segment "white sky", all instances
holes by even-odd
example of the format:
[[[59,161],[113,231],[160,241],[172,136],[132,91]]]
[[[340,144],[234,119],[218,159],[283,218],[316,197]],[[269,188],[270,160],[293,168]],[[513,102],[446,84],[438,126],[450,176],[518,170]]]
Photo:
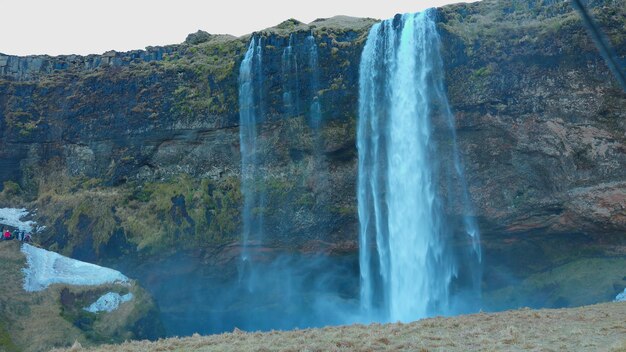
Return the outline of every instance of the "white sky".
[[[84,0],[1,0],[0,5],[0,53],[16,55],[48,54],[52,55],[69,54],[98,54],[110,50],[125,51],[160,45],[182,43],[188,34],[201,29],[213,34],[225,33],[239,36],[273,26],[289,18],[295,18],[307,24],[315,19],[343,15],[359,17],[390,18],[397,13],[417,12],[429,7],[439,6],[464,0],[257,0],[253,1],[235,0],[107,0],[102,1]]]

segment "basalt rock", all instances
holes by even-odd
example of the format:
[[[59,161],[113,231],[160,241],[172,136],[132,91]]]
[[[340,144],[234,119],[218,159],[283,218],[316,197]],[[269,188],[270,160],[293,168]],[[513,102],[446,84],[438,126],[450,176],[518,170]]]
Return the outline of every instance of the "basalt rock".
[[[49,227],[39,240],[67,254],[85,252],[94,258],[201,250],[205,255],[226,248],[236,257],[241,227],[240,157],[239,152],[238,70],[250,37],[212,36],[201,32],[191,35],[184,44],[141,51],[86,56],[32,57],[0,56],[0,184],[19,184],[19,192],[1,192],[1,203],[20,202],[39,209],[39,222]],[[576,233],[607,241],[626,231],[626,93],[621,90],[568,1],[485,0],[477,3],[447,6],[437,10],[449,98],[456,117],[458,138],[471,198],[487,246],[507,236],[541,233],[546,236]],[[335,252],[355,251],[358,225],[356,210],[356,123],[360,56],[368,30],[375,20],[338,17],[305,24],[292,20],[254,34],[263,39],[263,99],[264,121],[260,126],[259,150],[264,162],[262,187],[268,195],[268,206],[254,211],[264,212],[268,247]],[[592,14],[623,62],[626,45],[624,1],[587,1]],[[319,139],[307,122],[311,97],[305,42],[312,32],[319,50],[319,96],[323,120]],[[280,62],[291,35],[300,70],[284,77]],[[285,79],[300,83],[296,96],[299,112],[284,108],[282,83]],[[436,134],[442,158],[450,158],[445,137]],[[461,206],[451,203],[447,211],[459,215]]]

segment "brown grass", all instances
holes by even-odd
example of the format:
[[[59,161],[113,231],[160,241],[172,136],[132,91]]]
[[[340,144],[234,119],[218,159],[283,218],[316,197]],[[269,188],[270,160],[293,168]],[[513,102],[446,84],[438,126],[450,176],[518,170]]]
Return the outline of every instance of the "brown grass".
[[[23,288],[24,275],[22,270],[26,265],[26,258],[20,250],[20,241],[0,241],[0,321],[0,351],[46,351],[52,348],[70,346],[75,341],[84,346],[89,346],[103,340],[109,342],[122,341],[133,336],[128,330],[134,322],[142,317],[151,306],[152,302],[143,290],[134,283],[127,288],[114,284],[109,284],[98,286],[69,286],[57,284],[38,292],[26,292]],[[113,312],[105,314],[99,314],[89,335],[63,317],[63,307],[60,299],[63,288],[69,288],[69,292],[76,294],[93,293],[98,298],[102,293],[111,291],[128,290],[134,294],[133,303],[123,304]],[[77,308],[81,309],[82,305],[77,301]]]
[[[196,334],[192,337],[163,339],[156,342],[134,341],[118,345],[107,345],[87,350],[107,352],[123,351],[127,352],[142,351],[372,351],[396,351],[400,350],[417,351],[626,351],[626,303],[606,303],[586,307],[554,310],[538,310],[524,309],[499,313],[482,313],[451,318],[433,318],[411,323],[358,325],[289,331],[255,332],[249,333],[236,330],[231,333],[203,337]],[[86,351],[76,345],[72,351]]]
[[[53,289],[28,294],[22,289],[23,279],[23,274],[21,270],[26,264],[26,260],[20,250],[18,241],[0,242],[0,257],[3,263],[0,267],[0,316],[8,332],[12,343],[27,351],[41,351],[56,346],[63,346],[65,341],[82,340],[81,332],[69,323],[60,317],[59,310],[59,305],[57,301],[58,293]]]

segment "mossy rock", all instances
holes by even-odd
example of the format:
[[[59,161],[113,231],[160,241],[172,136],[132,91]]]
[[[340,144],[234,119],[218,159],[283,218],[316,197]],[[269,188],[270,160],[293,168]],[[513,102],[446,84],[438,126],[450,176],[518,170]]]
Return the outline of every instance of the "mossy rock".
[[[5,323],[0,320],[0,351],[5,352],[17,352],[21,350],[13,343],[13,342],[10,335],[5,326]]]
[[[131,339],[155,339],[164,336],[165,332],[160,320],[157,307],[150,295],[134,282],[127,286],[119,284],[111,284],[96,286],[75,286],[56,284],[37,292],[24,292],[23,287],[23,274],[21,270],[26,266],[25,256],[20,250],[20,243],[16,241],[2,241],[0,245],[0,258],[3,264],[0,268],[0,274],[3,279],[0,283],[0,290],[4,293],[0,298],[0,350],[11,351],[34,351],[47,350],[54,347],[68,347],[76,341],[86,347],[104,343],[118,343]],[[133,299],[120,305],[118,309],[111,312],[90,313],[82,309],[90,305],[107,292],[132,293]]]
[[[528,307],[551,307],[556,308],[581,306],[614,300],[615,296],[626,288],[626,282],[624,278],[624,269],[626,265],[626,257],[614,257],[612,258],[592,258],[577,260],[558,266],[530,276],[513,285],[484,294],[485,304],[492,309],[497,309],[530,306]]]

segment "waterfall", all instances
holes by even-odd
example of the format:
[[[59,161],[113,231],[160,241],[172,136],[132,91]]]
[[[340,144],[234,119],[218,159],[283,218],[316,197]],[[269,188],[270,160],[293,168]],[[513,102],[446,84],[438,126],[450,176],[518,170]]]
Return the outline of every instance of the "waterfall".
[[[361,306],[365,314],[373,319],[392,321],[410,321],[437,314],[451,314],[460,305],[477,305],[476,294],[462,295],[473,302],[455,302],[462,299],[456,286],[462,285],[464,290],[479,291],[480,246],[478,229],[469,214],[469,199],[455,140],[454,121],[445,93],[439,38],[433,18],[435,14],[434,9],[417,14],[400,15],[372,27],[363,51],[360,68],[359,113],[357,144],[359,155],[358,182],[358,212],[360,227]],[[452,145],[450,174],[445,175],[450,181],[445,193],[440,192],[439,175],[447,170],[437,158],[437,148],[433,135],[434,118],[442,118]],[[456,233],[451,219],[444,214],[443,207],[452,201],[462,202],[464,232],[461,241],[470,245],[455,246]],[[455,282],[455,293],[451,288]]]
[[[306,39],[306,43],[308,54],[308,63],[309,67],[311,99],[310,112],[310,125],[315,129],[319,129],[321,122],[321,105],[319,99],[319,91],[320,87],[319,78],[319,58],[317,45],[312,30],[310,34]]]
[[[297,55],[295,54],[293,48],[294,36],[292,33],[289,38],[288,45],[283,51],[282,58],[282,78],[283,102],[287,116],[297,116],[299,113],[299,102],[298,98],[299,84]]]
[[[254,211],[264,206],[264,196],[257,191],[257,183],[261,180],[259,167],[257,130],[258,124],[263,121],[262,97],[263,87],[262,74],[262,51],[261,38],[253,37],[240,67],[239,80],[240,135],[241,171],[241,186],[244,202],[242,212],[242,220],[243,226],[241,264],[239,272],[240,280],[248,273],[249,259],[249,246],[252,241],[261,241],[262,237],[263,218],[261,213]]]

